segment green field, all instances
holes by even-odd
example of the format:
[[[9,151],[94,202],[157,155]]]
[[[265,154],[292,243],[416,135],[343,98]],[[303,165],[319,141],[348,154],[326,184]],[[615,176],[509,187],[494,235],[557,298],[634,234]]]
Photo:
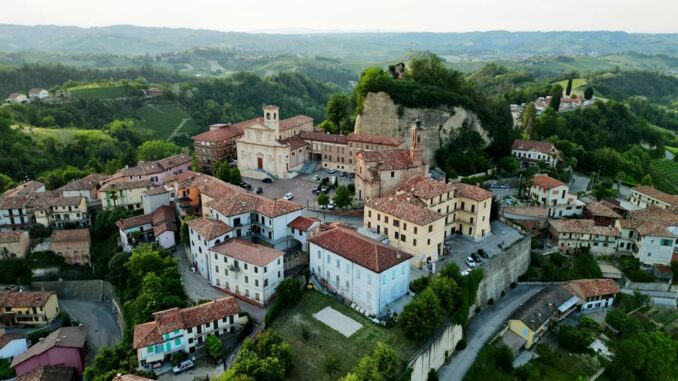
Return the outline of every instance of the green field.
[[[675,155],[678,155],[678,147],[667,147],[669,146],[665,147],[666,149]]]
[[[178,104],[171,102],[154,102],[147,104],[140,109],[140,118],[143,122],[144,127],[155,131],[158,137],[162,139],[169,139],[171,135],[179,125],[183,124],[177,135],[186,134],[190,136],[201,128]]]
[[[73,141],[77,136],[85,136],[93,139],[106,140],[112,140],[112,138],[104,132],[100,130],[86,130],[70,128],[57,129],[47,128],[41,128],[29,126],[13,126],[13,128],[18,128],[24,133],[29,135],[37,141],[42,142],[48,138],[52,138],[61,144],[67,144]]]
[[[661,159],[663,160],[653,160],[651,166],[652,176],[657,188],[665,192],[672,194],[678,194],[678,162],[671,160]]]
[[[585,89],[587,84],[587,81],[583,78],[575,78],[573,79],[572,88],[572,93],[575,94],[579,95],[583,95]],[[568,80],[563,80],[555,83],[558,84],[564,89],[562,90],[566,90]]]
[[[72,97],[85,99],[102,98],[122,98],[131,95],[131,90],[121,85],[107,86],[92,84],[69,88],[68,90]]]
[[[381,341],[390,345],[397,351],[403,361],[407,361],[415,352],[417,348],[417,344],[405,338],[398,328],[387,328],[377,325],[358,313],[340,303],[335,299],[313,290],[306,290],[298,305],[292,309],[284,311],[272,324],[270,328],[277,332],[285,341],[291,345],[294,357],[295,366],[289,379],[304,380],[326,380],[327,376],[323,369],[323,361],[326,354],[334,356],[339,362],[339,370],[336,375],[344,375],[356,366],[361,357],[371,352],[377,343]],[[329,306],[364,325],[361,329],[348,338],[321,322],[315,319],[312,315],[328,306]],[[305,340],[302,335],[302,327],[306,328],[310,336]]]

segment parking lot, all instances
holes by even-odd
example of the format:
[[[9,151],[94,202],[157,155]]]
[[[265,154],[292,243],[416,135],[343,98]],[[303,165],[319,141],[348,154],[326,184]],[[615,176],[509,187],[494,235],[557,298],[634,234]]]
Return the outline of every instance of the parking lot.
[[[272,183],[264,183],[260,180],[251,178],[243,178],[243,181],[251,185],[253,189],[257,187],[261,187],[263,191],[260,195],[274,199],[280,199],[287,193],[293,193],[294,197],[293,201],[302,205],[307,208],[310,207],[314,209],[316,196],[312,194],[312,189],[318,186],[320,181],[313,178],[317,175],[321,179],[325,177],[337,176],[339,185],[346,185],[354,181],[348,177],[339,177],[339,171],[334,174],[328,173],[326,169],[320,169],[310,175],[301,175],[291,179],[279,179]],[[334,191],[330,191],[329,196],[333,196]]]
[[[473,253],[477,253],[478,249],[483,248],[490,258],[494,256],[501,255],[503,251],[502,247],[508,247],[523,237],[518,230],[498,221],[491,222],[492,234],[481,241],[477,242],[458,234],[452,235],[446,239],[445,245],[451,249],[451,253],[442,257],[435,264],[435,271],[437,272],[447,264],[453,262],[457,264],[461,270],[470,268],[465,261],[466,257]],[[432,269],[424,269],[420,270],[414,269],[412,271],[415,278],[428,275]]]

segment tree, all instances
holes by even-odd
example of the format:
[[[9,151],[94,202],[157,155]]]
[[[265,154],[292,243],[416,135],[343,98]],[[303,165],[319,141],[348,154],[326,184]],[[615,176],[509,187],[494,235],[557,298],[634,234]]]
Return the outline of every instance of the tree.
[[[643,185],[654,186],[652,177],[650,174],[646,174],[641,180],[640,184]]]
[[[567,82],[565,93],[568,97],[570,96],[572,89],[573,79],[571,78],[569,78]]]
[[[324,207],[325,206],[329,203],[330,200],[328,195],[324,193],[320,193],[317,198],[317,203],[322,206]]]
[[[558,329],[557,338],[560,345],[567,349],[576,353],[581,353],[586,351],[592,339],[591,335],[585,330],[566,324],[562,324]]]
[[[205,342],[206,350],[211,359],[216,362],[223,356],[222,347],[222,343],[218,336],[212,334],[208,335]]]
[[[555,111],[559,111],[560,103],[562,97],[563,89],[561,85],[557,84],[555,84],[550,91],[551,99],[549,106]]]
[[[590,86],[589,86],[585,89],[584,94],[584,98],[587,100],[591,100],[593,97],[594,93],[594,89]]]
[[[445,311],[442,307],[439,299],[431,288],[428,288],[416,296],[410,303],[406,305],[400,317],[399,322],[402,326],[406,336],[416,340],[420,340],[429,337],[442,323]]]
[[[323,364],[323,369],[328,376],[330,380],[330,381],[333,379],[333,375],[340,370],[339,369],[339,362],[336,357],[332,356],[331,354],[327,354],[324,359]]]
[[[13,180],[8,176],[4,174],[0,173],[0,194],[1,194],[15,186],[15,184]]]
[[[190,239],[189,231],[188,222],[197,218],[196,216],[188,216],[184,217],[181,224],[179,238],[180,236],[180,241],[186,245],[187,245]]]
[[[351,104],[349,96],[339,93],[332,95],[328,101],[326,108],[327,120],[335,126],[337,130],[335,133],[341,134],[346,130],[350,130],[350,124]]]
[[[438,276],[433,278],[430,284],[430,287],[438,298],[441,307],[448,315],[451,314],[459,301],[459,292],[458,287],[454,280],[442,276]]]
[[[431,368],[427,376],[427,381],[438,381],[439,379],[438,373],[436,369],[432,368]]]
[[[140,145],[137,149],[137,156],[139,160],[149,161],[162,159],[179,153],[181,148],[171,142],[160,140],[149,140]]]
[[[333,199],[333,200],[337,207],[342,208],[343,208],[350,205],[351,203],[351,197],[350,193],[346,187],[342,185],[342,186],[337,187],[335,195]]]
[[[536,118],[536,107],[533,102],[529,102],[521,114],[521,125],[522,129],[526,131],[528,134],[532,131]]]
[[[350,380],[354,378],[361,381],[382,381],[397,380],[402,369],[402,365],[398,355],[392,347],[382,342],[378,342],[373,352],[361,358],[354,372],[351,373],[350,379],[348,374],[343,380]]]

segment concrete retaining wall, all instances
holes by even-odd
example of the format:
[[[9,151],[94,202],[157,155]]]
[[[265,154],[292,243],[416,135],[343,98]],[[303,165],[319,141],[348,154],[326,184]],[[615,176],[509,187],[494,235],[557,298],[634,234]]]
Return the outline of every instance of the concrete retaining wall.
[[[664,283],[660,282],[645,283],[635,282],[628,280],[628,278],[624,278],[625,280],[624,288],[627,288],[640,291],[662,291],[666,292],[671,291],[671,284],[667,282]]]
[[[427,381],[428,373],[432,368],[437,370],[445,364],[446,356],[451,356],[454,351],[457,344],[463,337],[463,331],[461,325],[455,325],[450,323],[440,330],[415,353],[408,364],[408,367],[413,369],[411,377],[411,381]]]
[[[116,319],[122,333],[124,332],[125,324],[122,312],[122,305],[116,296],[114,287],[108,282],[101,280],[84,280],[80,281],[50,281],[32,282],[31,286],[32,290],[56,291],[59,299],[78,299],[92,301],[102,301],[111,303],[116,310]]]
[[[471,314],[476,307],[481,307],[486,304],[491,299],[497,301],[501,296],[502,291],[507,292],[510,288],[512,282],[518,282],[518,277],[526,272],[530,263],[531,240],[529,236],[525,236],[506,249],[503,255],[493,257],[483,265],[484,277],[479,286],[477,301],[471,309]]]

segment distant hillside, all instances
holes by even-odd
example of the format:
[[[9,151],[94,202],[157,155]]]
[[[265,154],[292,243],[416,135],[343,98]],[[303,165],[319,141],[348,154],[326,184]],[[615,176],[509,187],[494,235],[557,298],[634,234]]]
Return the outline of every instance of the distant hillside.
[[[50,26],[24,26],[0,24],[0,51],[10,52],[21,51],[76,52],[122,54],[156,54],[173,51],[181,51],[196,47],[227,47],[240,49],[368,59],[376,61],[400,56],[409,51],[430,51],[442,56],[467,56],[491,58],[514,57],[555,54],[606,54],[631,51],[646,54],[662,54],[678,56],[677,34],[631,34],[623,32],[508,32],[504,31],[457,33],[329,33],[307,34],[275,34],[224,32],[178,28],[154,28],[123,25],[93,28]]]

